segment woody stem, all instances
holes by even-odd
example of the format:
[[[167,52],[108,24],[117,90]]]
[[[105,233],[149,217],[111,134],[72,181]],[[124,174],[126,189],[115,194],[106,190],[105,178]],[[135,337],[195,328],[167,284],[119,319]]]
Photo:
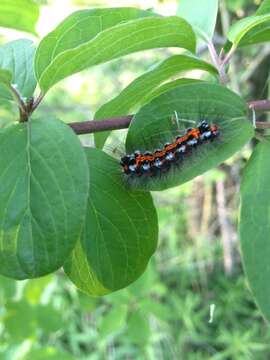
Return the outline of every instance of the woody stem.
[[[87,134],[106,131],[113,130],[123,129],[128,128],[132,119],[134,115],[126,115],[128,116],[117,117],[100,120],[96,120],[80,122],[69,123],[68,125],[72,128],[75,133],[79,135],[82,134]],[[248,107],[258,112],[263,112],[270,111],[270,100],[261,100],[257,101],[252,101],[248,102]],[[261,128],[270,128],[270,122],[266,122],[256,121],[256,127]]]

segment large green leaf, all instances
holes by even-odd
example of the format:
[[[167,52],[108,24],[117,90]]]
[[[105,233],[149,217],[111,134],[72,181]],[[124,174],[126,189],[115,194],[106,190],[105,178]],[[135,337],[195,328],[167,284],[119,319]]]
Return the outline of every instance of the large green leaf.
[[[35,48],[32,41],[25,39],[20,39],[6,44],[0,47],[0,83],[2,79],[1,74],[4,71],[8,71],[11,75],[9,77],[9,81],[5,83],[5,86],[0,87],[0,98],[11,100],[14,98],[10,90],[10,86],[11,84],[16,87],[17,91],[21,94],[22,97],[27,98],[32,96],[36,86],[36,81],[34,73],[34,58]]]
[[[76,19],[67,18],[56,30],[43,39],[37,50],[35,67],[38,80],[43,92],[46,92],[49,88],[62,79],[89,67],[109,61],[131,53],[149,49],[165,47],[181,47],[194,52],[195,48],[195,37],[191,27],[186,21],[177,17],[164,17],[154,16],[135,19],[144,16],[149,16],[149,12],[141,12],[130,9],[120,9],[118,16],[114,18],[116,9],[106,9],[94,10],[90,13],[81,12],[76,14]],[[107,14],[105,25],[101,19]]]
[[[270,0],[264,0],[258,9],[256,13],[256,15],[262,15],[269,14],[270,12]]]
[[[0,133],[1,154],[0,161],[0,274],[17,279],[31,278],[41,276],[51,272],[62,266],[66,258],[73,248],[76,241],[79,237],[85,216],[86,202],[88,193],[89,179],[87,161],[83,150],[77,138],[70,128],[58,120],[46,119],[40,119],[25,123],[18,123],[4,129]]]
[[[200,145],[177,166],[175,166],[168,172],[156,177],[128,177],[128,182],[131,187],[143,190],[161,190],[184,183],[221,163],[231,156],[245,144],[253,136],[253,129],[251,124],[247,119],[247,109],[244,100],[234,93],[222,86],[204,83],[181,86],[164,93],[140,109],[131,122],[126,141],[126,153],[132,153],[136,150],[145,151],[153,151],[164,146],[167,142],[171,143],[180,130],[174,115],[176,111],[182,128],[193,126],[203,119],[207,120],[209,123],[217,125],[221,133],[220,137],[211,143],[207,143]],[[192,126],[190,120],[194,122]]]
[[[12,80],[12,73],[8,70],[0,69],[0,83],[3,87],[3,89],[9,88],[11,84]]]
[[[138,278],[144,271],[151,256],[156,248],[158,231],[156,210],[155,210],[150,193],[136,193],[128,191],[124,185],[120,165],[116,160],[100,150],[90,148],[86,150],[90,169],[90,190],[85,228],[81,238],[64,267],[66,273],[78,288],[91,295],[103,295],[127,286]]]
[[[0,67],[0,105],[4,106],[3,105],[9,100],[13,99],[13,94],[11,90],[12,78],[12,74],[9,70],[1,69]]]
[[[243,179],[241,185],[241,200],[240,221],[239,228],[241,244],[242,256],[245,271],[247,275],[250,286],[255,298],[265,317],[270,321],[270,223],[270,189],[269,185],[270,181],[270,138],[269,141],[263,142],[257,145],[245,169]]]
[[[190,78],[182,78],[180,79],[179,79],[162,84],[162,85],[153,91],[148,94],[143,100],[142,105],[144,105],[160,95],[167,92],[168,91],[177,87],[194,83],[199,83],[204,81],[202,80]]]
[[[33,0],[0,0],[0,27],[6,27],[11,28],[19,30],[26,32],[35,33],[35,26],[39,16],[39,7],[37,3]]]
[[[233,25],[229,31],[228,36],[229,41],[233,44],[233,47],[239,47],[256,44],[264,42],[270,41],[270,13],[258,16],[253,16],[245,18],[237,22]]]
[[[192,25],[194,29],[197,33],[202,39],[207,40],[211,39],[214,33],[218,11],[218,0],[179,0],[179,5],[178,9],[177,14],[185,19]]]
[[[101,32],[118,24],[138,18],[143,17],[153,16],[153,12],[141,10],[134,8],[110,8],[104,9],[81,10],[73,13],[57,26],[56,29],[43,38],[38,48],[36,59],[36,72],[39,79],[41,75],[56,57],[67,51],[75,48],[94,39]]]
[[[157,65],[149,71],[137,78],[132,82],[117,96],[100,108],[95,115],[95,119],[103,119],[111,117],[122,116],[132,113],[142,104],[145,103],[145,99],[165,81],[185,71],[188,71],[196,69],[206,71],[214,75],[218,74],[216,68],[209,64],[197,58],[186,55],[176,55],[169,58]],[[97,147],[102,147],[110,133],[110,132],[95,133],[95,142]]]

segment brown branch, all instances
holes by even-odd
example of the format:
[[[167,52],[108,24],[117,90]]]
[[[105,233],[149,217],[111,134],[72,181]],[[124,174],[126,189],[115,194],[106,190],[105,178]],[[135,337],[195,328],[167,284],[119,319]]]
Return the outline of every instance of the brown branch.
[[[11,85],[10,88],[10,90],[14,98],[18,104],[19,108],[20,120],[22,122],[24,122],[28,120],[28,115],[26,106],[24,101],[21,95],[17,89],[15,85]]]
[[[75,133],[79,135],[82,134],[86,134],[105,131],[111,130],[115,130],[128,128],[133,117],[133,115],[129,115],[125,116],[100,120],[96,120],[80,122],[69,123],[68,125],[72,128]],[[248,103],[248,107],[256,111],[270,111],[270,100],[260,100],[258,101],[252,101]],[[256,121],[256,127],[263,129],[270,128],[270,122],[266,122]]]
[[[256,121],[256,128],[261,129],[270,129],[270,122],[258,121]]]
[[[256,101],[252,101],[248,102],[248,105],[250,109],[252,109],[256,111],[270,111],[270,100],[258,100]]]
[[[255,101],[252,101],[248,103],[249,108],[258,112],[265,112],[270,111],[270,100],[259,100]],[[270,122],[264,121],[256,121],[256,128],[261,129],[270,129]]]
[[[101,120],[96,120],[80,122],[69,123],[68,125],[73,129],[76,134],[85,134],[98,132],[112,130],[123,129],[128,128],[131,121],[133,117],[133,115],[128,115],[122,117],[112,118]]]

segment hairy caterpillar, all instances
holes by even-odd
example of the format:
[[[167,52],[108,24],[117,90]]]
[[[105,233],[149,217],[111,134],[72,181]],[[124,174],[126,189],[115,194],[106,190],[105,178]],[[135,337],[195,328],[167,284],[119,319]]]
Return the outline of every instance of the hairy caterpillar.
[[[149,151],[142,153],[138,150],[131,154],[127,154],[120,159],[120,164],[125,175],[129,177],[146,177],[150,176],[152,177],[159,174],[167,172],[174,164],[178,164],[190,153],[192,149],[208,141],[212,141],[219,136],[219,131],[217,125],[209,125],[207,121],[203,120],[194,128],[188,128],[183,135],[177,135],[173,143],[166,143],[162,149],[157,149],[151,153]]]

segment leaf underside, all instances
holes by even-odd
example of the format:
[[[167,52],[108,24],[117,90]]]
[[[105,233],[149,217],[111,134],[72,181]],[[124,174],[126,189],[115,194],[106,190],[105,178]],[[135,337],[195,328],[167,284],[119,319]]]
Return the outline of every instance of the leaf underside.
[[[191,24],[198,35],[201,38],[205,41],[212,38],[215,28],[218,11],[218,0],[200,0],[199,2],[196,0],[180,0],[178,9],[177,14],[187,20]]]
[[[7,86],[0,86],[0,99],[12,100],[13,98],[10,88],[11,84],[16,87],[16,89],[22,97],[29,99],[33,94],[36,86],[36,81],[34,73],[34,58],[35,48],[33,42],[30,40],[24,39],[20,39],[8,43],[0,47],[0,69],[3,71],[9,71],[11,75],[9,83],[4,84]],[[1,81],[1,75],[0,77],[0,83]]]

